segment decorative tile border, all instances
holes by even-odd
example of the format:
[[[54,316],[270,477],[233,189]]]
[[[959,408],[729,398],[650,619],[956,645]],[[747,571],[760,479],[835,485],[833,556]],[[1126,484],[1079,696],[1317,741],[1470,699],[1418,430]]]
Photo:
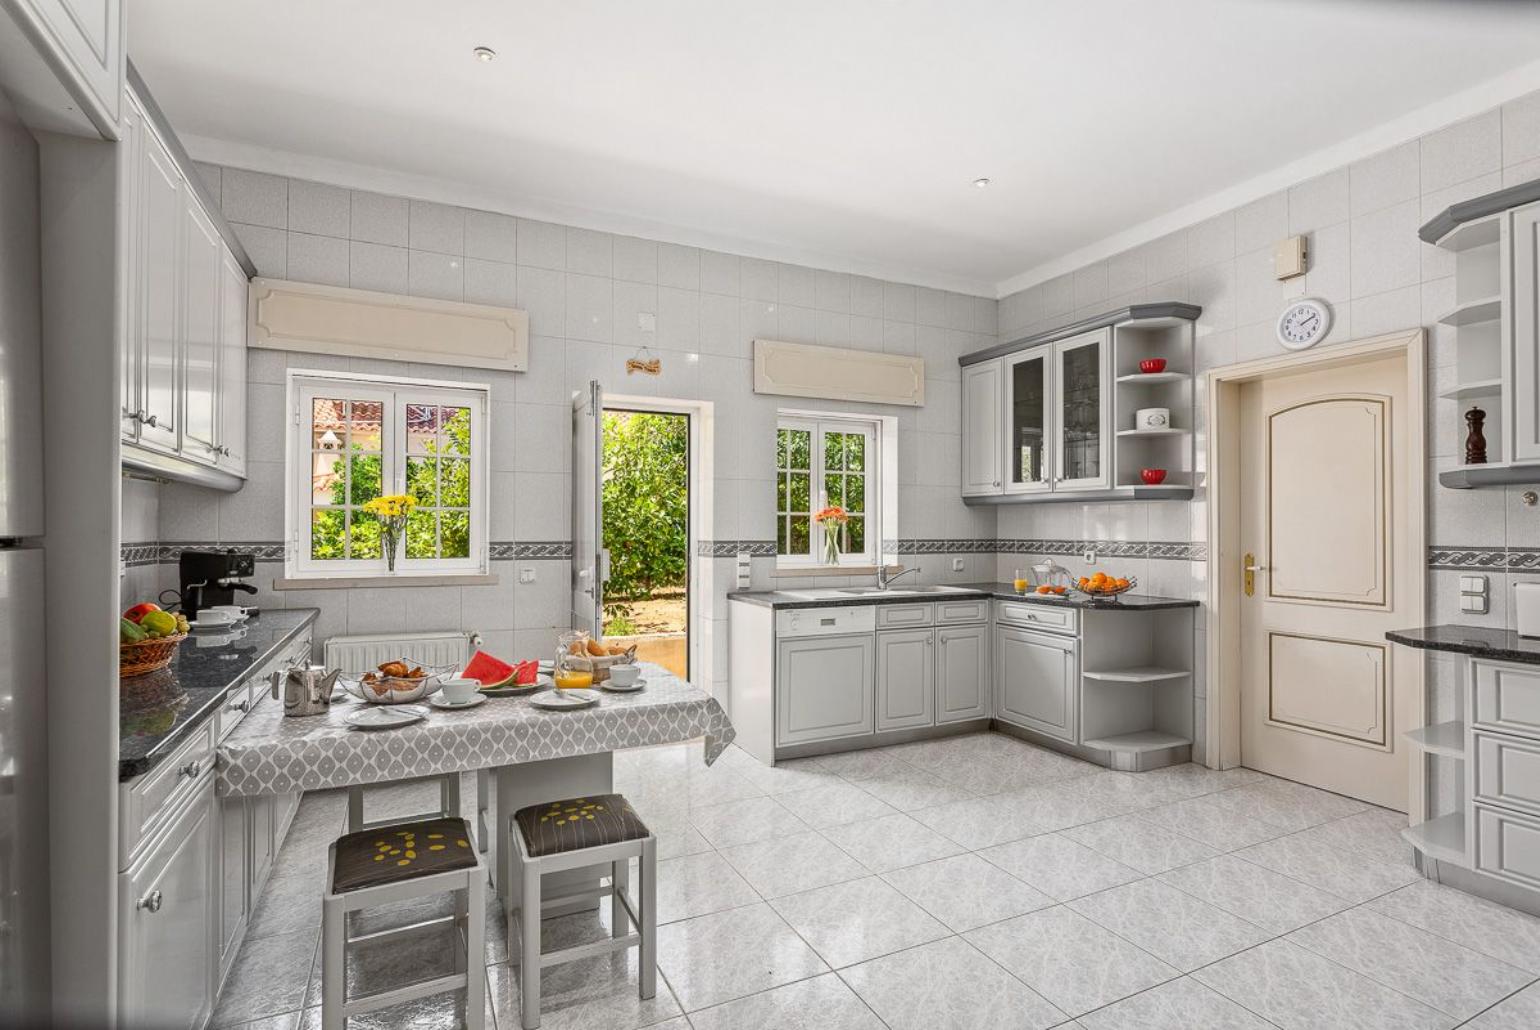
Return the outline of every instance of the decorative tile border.
[[[1469,547],[1449,546],[1432,546],[1428,549],[1427,566],[1431,569],[1502,572],[1507,571],[1540,571],[1540,548]]]
[[[738,553],[746,552],[752,557],[774,557],[776,552],[776,540],[699,540],[696,551],[697,557],[727,558],[735,558]]]
[[[284,544],[280,541],[247,542],[243,541],[217,542],[207,541],[192,541],[188,542],[161,542],[158,546],[159,562],[163,564],[177,564],[183,551],[219,551],[231,549],[239,551],[251,551],[258,562],[282,562],[284,558]]]
[[[996,539],[961,539],[915,538],[897,540],[897,553],[904,555],[945,554],[995,553],[998,549]]]
[[[122,560],[131,565],[178,564],[182,552],[190,550],[219,550],[232,549],[252,552],[257,562],[281,562],[285,559],[283,542],[201,542],[143,543],[123,544],[121,550]],[[536,560],[570,560],[573,554],[571,541],[495,541],[489,543],[489,556],[491,561]]]
[[[152,566],[159,564],[158,551],[158,545],[152,541],[147,543],[122,543],[120,552],[121,560],[128,567]]]
[[[1205,542],[1128,541],[1052,539],[1003,539],[995,541],[997,553],[1060,556],[1075,556],[1091,550],[1111,558],[1143,558],[1156,560],[1207,561],[1207,548]]]

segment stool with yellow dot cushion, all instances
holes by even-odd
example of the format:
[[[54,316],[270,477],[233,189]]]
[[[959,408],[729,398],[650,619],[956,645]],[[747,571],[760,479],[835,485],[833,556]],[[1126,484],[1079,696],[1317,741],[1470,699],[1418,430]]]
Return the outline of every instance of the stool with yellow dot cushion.
[[[520,962],[521,1020],[523,1030],[534,1030],[540,1026],[540,981],[542,968],[637,946],[639,994],[645,1000],[656,995],[656,839],[623,796],[615,793],[543,803],[516,811],[510,828],[512,869],[522,886],[520,904],[508,922],[508,951]],[[542,954],[540,943],[540,913],[574,901],[609,895],[612,906],[612,939]],[[610,886],[570,891],[557,896],[542,897],[542,876],[604,863],[610,863]],[[639,863],[639,897],[634,904],[628,893],[629,862],[634,857]]]
[[[322,1030],[343,1030],[347,1018],[425,996],[453,990],[464,990],[466,1026],[472,1030],[482,1030],[484,1011],[484,966],[485,870],[466,819],[436,818],[373,828],[343,836],[331,845],[326,893],[323,898],[322,962]],[[455,973],[379,993],[349,999],[346,994],[346,955],[348,916],[351,912],[446,892],[455,892],[454,921],[464,937],[455,950]],[[408,931],[399,930],[366,935],[371,941]]]

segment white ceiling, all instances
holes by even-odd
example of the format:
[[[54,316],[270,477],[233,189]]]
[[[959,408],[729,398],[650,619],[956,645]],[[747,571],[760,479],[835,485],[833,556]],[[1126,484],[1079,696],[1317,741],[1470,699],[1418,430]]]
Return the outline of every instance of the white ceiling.
[[[1472,90],[1472,103],[1540,67],[1540,5],[1328,0],[962,0],[919,2],[864,0],[558,0],[268,0],[240,5],[206,0],[140,0],[130,5],[130,55],[195,156],[613,229],[994,295],[1003,282],[1016,287],[1107,246],[1135,242],[1132,228],[1236,198],[1285,166],[1306,169],[1355,145],[1386,145],[1425,129],[1417,117],[1449,114],[1451,95]],[[492,64],[472,60],[479,43],[499,51]]]

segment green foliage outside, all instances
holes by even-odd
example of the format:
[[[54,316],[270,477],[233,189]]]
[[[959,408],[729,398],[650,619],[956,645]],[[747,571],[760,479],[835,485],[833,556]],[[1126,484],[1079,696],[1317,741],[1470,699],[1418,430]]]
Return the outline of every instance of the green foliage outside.
[[[627,412],[606,412],[604,416],[603,451],[603,534],[610,547],[610,578],[606,586],[606,632],[621,635],[631,623],[628,602],[649,598],[656,589],[685,586],[688,573],[688,420],[684,416]]]
[[[406,559],[470,556],[470,478],[471,424],[469,408],[444,408],[448,415],[438,435],[412,440],[406,466],[406,493],[416,498],[420,507],[409,516],[406,531]],[[312,508],[312,558],[323,560],[378,560],[382,555],[381,530],[377,519],[357,507],[382,494],[382,456],[349,440],[343,468],[332,482],[330,502],[335,508]],[[326,455],[342,465],[345,454]],[[351,514],[351,534],[347,527]],[[346,547],[351,536],[351,551]]]

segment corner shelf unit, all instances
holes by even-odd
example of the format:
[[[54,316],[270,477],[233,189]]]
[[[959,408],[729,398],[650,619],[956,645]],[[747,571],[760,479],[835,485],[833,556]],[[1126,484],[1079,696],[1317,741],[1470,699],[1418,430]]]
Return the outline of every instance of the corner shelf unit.
[[[1084,747],[1108,753],[1108,766],[1116,770],[1139,771],[1189,759],[1194,738],[1194,615],[1191,607],[1140,612],[1086,610],[1083,615],[1080,685],[1080,739]]]
[[[1466,844],[1465,817],[1463,811],[1455,811],[1401,830],[1402,837],[1419,852],[1438,861],[1449,862],[1462,867],[1468,865],[1468,854]]]
[[[1404,736],[1416,748],[1425,753],[1434,754],[1463,761],[1465,757],[1465,724],[1457,720],[1436,724],[1432,724],[1406,732]]]

